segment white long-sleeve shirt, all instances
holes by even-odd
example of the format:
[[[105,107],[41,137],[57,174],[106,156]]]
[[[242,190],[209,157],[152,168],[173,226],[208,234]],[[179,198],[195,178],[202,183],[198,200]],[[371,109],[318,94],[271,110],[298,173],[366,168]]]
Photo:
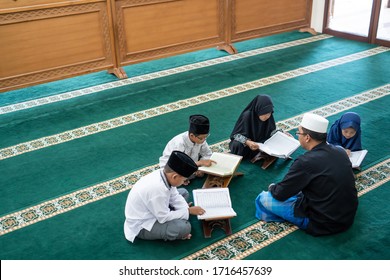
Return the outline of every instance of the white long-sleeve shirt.
[[[169,186],[162,170],[156,170],[140,179],[133,187],[130,191],[126,202],[125,211],[126,219],[124,223],[124,232],[126,239],[132,242],[142,229],[151,230],[155,222],[164,223],[176,219],[184,219],[188,220],[189,216],[188,205],[183,196],[179,194],[176,187]],[[175,210],[171,210],[169,206],[173,207]]]
[[[212,152],[205,140],[202,144],[197,144],[192,142],[189,137],[189,132],[187,131],[176,136],[169,141],[166,146],[161,157],[159,159],[159,164],[161,168],[165,166],[172,152],[176,150],[183,152],[192,158],[196,162],[202,159],[208,159],[212,156]]]

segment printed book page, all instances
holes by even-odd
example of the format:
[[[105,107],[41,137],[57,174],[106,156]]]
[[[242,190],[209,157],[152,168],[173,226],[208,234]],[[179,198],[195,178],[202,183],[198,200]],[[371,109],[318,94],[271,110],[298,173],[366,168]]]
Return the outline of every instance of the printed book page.
[[[205,214],[201,215],[198,215],[198,219],[206,219],[227,218],[237,216],[236,212],[232,208],[230,196],[228,188],[211,188],[209,189],[199,189],[193,190],[194,205],[202,207],[205,211]]]
[[[214,163],[209,167],[204,167],[206,166],[199,167],[198,171],[202,171],[208,174],[210,174],[223,177],[233,175],[233,174],[240,162],[242,158],[242,156],[231,154],[214,152],[210,158],[210,159],[215,161],[216,163],[215,165]]]
[[[355,168],[360,167],[360,166],[368,151],[369,150],[360,150],[362,151],[357,151],[351,152],[350,158],[351,164],[352,162],[352,167]]]
[[[289,136],[282,132],[278,131],[269,139],[263,143],[257,143],[259,146],[261,151],[262,151],[272,156],[278,157],[281,158],[287,158],[296,150],[297,150],[300,145],[299,141],[294,138]]]

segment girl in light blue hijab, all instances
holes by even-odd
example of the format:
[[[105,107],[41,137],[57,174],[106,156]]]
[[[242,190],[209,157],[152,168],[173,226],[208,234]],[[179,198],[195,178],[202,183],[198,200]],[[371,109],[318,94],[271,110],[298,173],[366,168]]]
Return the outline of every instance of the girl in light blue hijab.
[[[355,151],[362,150],[361,139],[361,121],[360,116],[356,113],[352,112],[348,112],[343,114],[340,119],[336,120],[334,124],[330,128],[327,138],[328,143],[339,146],[343,147],[346,151],[349,156],[351,151]]]

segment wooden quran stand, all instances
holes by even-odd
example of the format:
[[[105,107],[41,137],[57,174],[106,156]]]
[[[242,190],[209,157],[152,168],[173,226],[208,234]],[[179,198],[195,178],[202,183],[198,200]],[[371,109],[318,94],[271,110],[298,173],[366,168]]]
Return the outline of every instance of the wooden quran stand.
[[[212,219],[202,220],[203,231],[205,239],[206,238],[210,238],[211,236],[211,234],[214,229],[214,228],[219,227],[223,229],[225,231],[226,235],[231,235],[232,233],[231,225],[230,220],[231,217],[227,218],[221,219]]]
[[[243,176],[243,173],[241,172],[234,172],[234,174],[229,176],[222,177],[214,175],[209,174],[203,186],[203,188],[224,187],[228,187],[229,184],[233,177],[242,176]]]
[[[226,235],[230,235],[232,233],[230,220],[231,216],[226,218],[210,219],[202,220],[202,224],[204,236],[206,238],[210,238],[212,232],[214,228],[219,227],[223,229],[225,231]],[[222,177],[211,175],[209,174],[202,188],[223,187],[227,187],[233,177],[237,176],[241,176],[244,174],[240,172],[233,172],[235,173],[231,176],[226,177]]]
[[[223,188],[228,187],[228,186],[231,181],[233,177],[241,176],[245,175],[241,172],[237,172],[238,167],[241,161],[242,157],[240,156],[238,161],[234,167],[234,168],[233,172],[228,175],[217,175],[210,173],[208,173],[207,178],[203,186],[203,188],[221,187]],[[232,156],[237,157],[236,155],[232,155]],[[204,172],[207,173],[207,171]]]
[[[219,227],[223,229],[227,235],[232,234],[230,219],[231,217],[222,217],[224,218],[208,219],[202,220],[203,233],[205,238],[210,238],[212,232],[214,228]],[[241,172],[236,171],[240,163],[241,159],[235,167],[232,175],[224,176],[220,176],[209,174],[208,173],[207,178],[202,188],[212,188],[216,187],[221,188],[226,188],[229,184],[233,177],[241,176],[245,175]]]
[[[259,152],[256,156],[252,158],[251,162],[254,163],[258,161],[263,159],[264,161],[262,165],[262,169],[265,169],[269,167],[272,163],[276,161],[277,157],[271,156],[263,152]]]

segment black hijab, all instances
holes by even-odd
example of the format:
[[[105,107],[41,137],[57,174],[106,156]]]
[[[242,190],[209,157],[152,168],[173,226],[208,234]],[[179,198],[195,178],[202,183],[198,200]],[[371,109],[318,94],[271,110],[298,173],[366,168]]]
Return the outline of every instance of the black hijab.
[[[273,113],[273,104],[270,96],[266,95],[259,95],[254,98],[242,112],[239,117],[231,134],[230,137],[233,141],[234,135],[239,134],[243,135],[247,137],[251,140],[257,142],[263,142],[267,140],[270,136],[272,131],[276,130],[276,125],[272,114],[270,118],[264,122],[259,119],[259,115],[264,115],[270,113]]]

